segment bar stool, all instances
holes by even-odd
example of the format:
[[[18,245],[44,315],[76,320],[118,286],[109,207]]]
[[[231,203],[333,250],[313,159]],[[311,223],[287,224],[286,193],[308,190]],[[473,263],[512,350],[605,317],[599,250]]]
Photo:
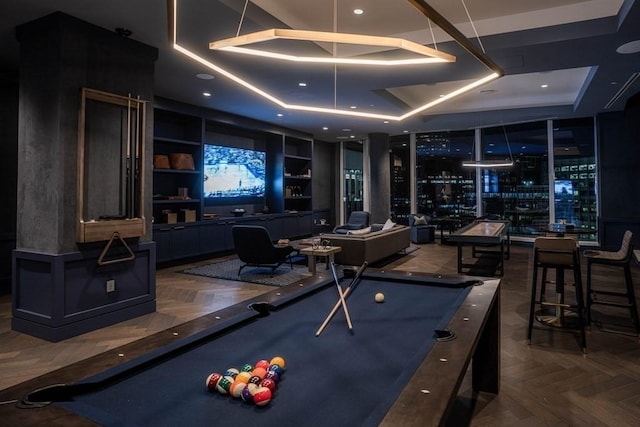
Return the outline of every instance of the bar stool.
[[[590,250],[584,252],[584,256],[587,261],[587,301],[586,310],[587,324],[591,324],[591,307],[595,304],[624,308],[628,308],[630,311],[631,318],[636,330],[636,334],[640,336],[640,322],[630,268],[630,264],[633,252],[633,246],[632,242],[633,234],[629,229],[624,234],[621,246],[618,251],[608,251]],[[610,290],[598,289],[592,288],[592,266],[595,264],[607,265],[623,268],[626,288],[625,292]],[[604,300],[599,298],[599,296],[612,297]],[[627,299],[622,303],[621,298]]]
[[[538,321],[552,327],[574,327],[580,330],[580,339],[582,351],[586,353],[586,341],[584,311],[579,252],[577,240],[573,238],[551,237],[537,237],[534,242],[533,273],[527,338],[530,345],[531,341],[536,305],[540,306],[541,310],[537,317]],[[573,276],[576,300],[574,304],[565,303],[565,270],[573,270]],[[554,301],[547,301],[545,295],[546,288],[547,278],[548,269],[554,269],[556,274],[556,296]],[[577,317],[577,324],[571,324],[568,310],[574,310]],[[537,296],[539,269],[542,269],[539,299]],[[546,314],[544,309],[552,309],[552,314]]]

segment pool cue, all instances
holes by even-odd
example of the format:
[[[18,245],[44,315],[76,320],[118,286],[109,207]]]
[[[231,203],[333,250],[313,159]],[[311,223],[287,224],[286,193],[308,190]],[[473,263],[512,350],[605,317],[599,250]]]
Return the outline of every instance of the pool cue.
[[[337,288],[339,296],[339,301],[343,308],[345,314],[347,326],[351,331],[353,328],[351,320],[346,302],[343,291],[336,273],[335,263],[333,261],[330,266],[333,278]]]
[[[349,285],[345,290],[343,295],[345,299],[356,286],[358,282],[368,263],[365,261],[359,268],[356,273],[354,277],[351,281]],[[340,307],[342,301],[338,300],[316,333],[316,336],[319,336]]]

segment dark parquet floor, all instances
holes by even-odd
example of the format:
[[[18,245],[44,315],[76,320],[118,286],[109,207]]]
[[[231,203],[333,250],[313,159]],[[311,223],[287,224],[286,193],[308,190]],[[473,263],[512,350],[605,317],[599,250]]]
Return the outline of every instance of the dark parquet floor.
[[[501,365],[501,390],[498,395],[472,394],[470,380],[466,377],[449,424],[453,426],[640,426],[640,342],[633,332],[627,310],[597,308],[595,316],[599,323],[588,332],[588,353],[584,354],[580,351],[577,334],[567,331],[535,329],[532,344],[528,345],[526,338],[528,303],[530,295],[532,250],[530,245],[513,244],[511,258],[507,261],[502,284]],[[274,289],[267,286],[185,275],[177,272],[185,265],[157,270],[157,312],[57,343],[51,343],[10,330],[11,296],[0,296],[0,390],[104,352]],[[446,274],[456,272],[456,247],[434,244],[417,245],[419,249],[388,264],[385,268]],[[594,281],[609,287],[619,287],[623,284],[621,271],[601,266],[594,276]],[[640,284],[640,266],[632,267],[635,285]]]

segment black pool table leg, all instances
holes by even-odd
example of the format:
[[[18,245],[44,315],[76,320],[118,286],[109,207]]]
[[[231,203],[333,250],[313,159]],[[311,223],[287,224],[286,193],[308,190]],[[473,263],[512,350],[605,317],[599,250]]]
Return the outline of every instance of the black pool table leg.
[[[457,244],[457,268],[458,274],[462,274],[463,263],[462,261],[463,257],[462,244],[463,243],[459,242]]]
[[[472,363],[472,384],[474,392],[486,392],[498,394],[500,381],[500,293],[499,290],[496,294],[494,303],[474,352]]]

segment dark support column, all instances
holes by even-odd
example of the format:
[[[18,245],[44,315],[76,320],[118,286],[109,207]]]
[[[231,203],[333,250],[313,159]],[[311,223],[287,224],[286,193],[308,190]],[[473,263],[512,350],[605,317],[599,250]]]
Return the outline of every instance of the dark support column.
[[[390,200],[390,176],[389,135],[382,133],[373,133],[369,135],[369,159],[364,159],[369,161],[370,209],[372,223],[383,223],[389,218],[391,205]]]
[[[127,242],[136,256],[135,260],[100,267],[96,262],[107,241],[79,245],[76,234],[78,197],[77,191],[78,121],[82,88],[86,87],[100,91],[149,100],[147,112],[146,139],[143,143],[147,159],[152,159],[154,73],[157,49],[118,35],[113,31],[100,28],[62,13],[58,12],[16,27],[16,36],[20,44],[20,67],[18,121],[18,187],[16,246],[13,256],[13,329],[52,341],[56,341],[149,312],[155,311],[155,247],[151,239],[151,215],[147,216],[147,235]],[[150,166],[144,178],[145,194],[152,194]],[[151,213],[151,198],[147,197],[145,211]],[[107,291],[106,281],[115,285]]]

